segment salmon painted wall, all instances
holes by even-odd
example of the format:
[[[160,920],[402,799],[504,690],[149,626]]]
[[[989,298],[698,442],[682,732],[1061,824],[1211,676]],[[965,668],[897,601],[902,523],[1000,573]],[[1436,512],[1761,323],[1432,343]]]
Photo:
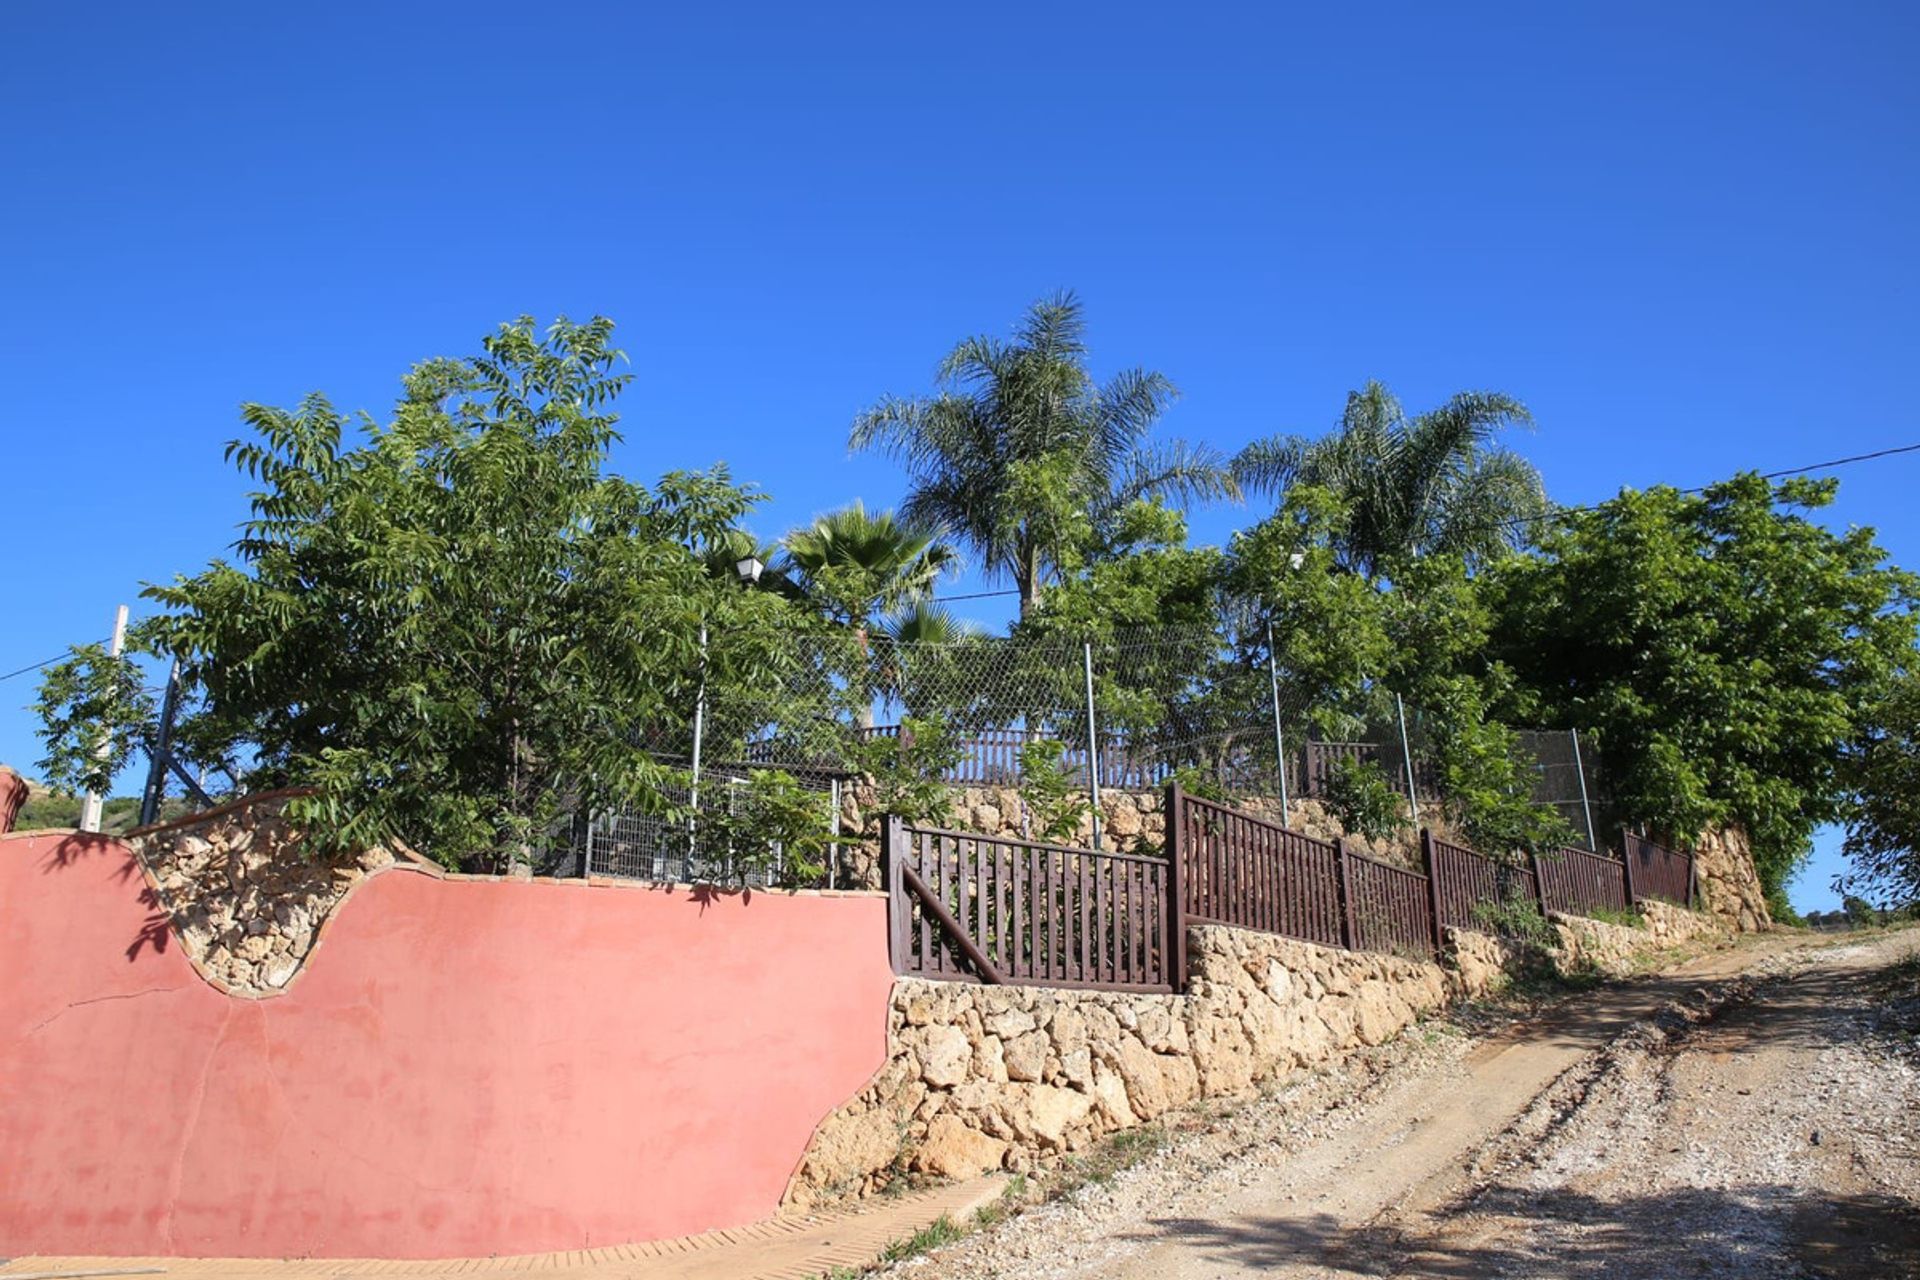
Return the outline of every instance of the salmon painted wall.
[[[443,880],[399,868],[373,876],[349,894],[305,968],[282,995],[254,1001],[217,992],[188,963],[126,847],[102,837],[16,835],[0,841],[0,1253],[447,1257],[571,1249],[666,1237],[750,1221],[773,1212],[816,1124],[882,1066],[890,985],[881,897],[720,895],[570,882]]]

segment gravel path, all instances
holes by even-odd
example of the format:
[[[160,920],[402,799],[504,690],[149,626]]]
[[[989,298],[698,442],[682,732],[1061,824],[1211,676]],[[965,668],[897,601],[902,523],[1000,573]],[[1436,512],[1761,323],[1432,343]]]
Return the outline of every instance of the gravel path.
[[[1693,1276],[1920,1278],[1920,958],[1920,929],[1840,946],[1820,946],[1804,935],[1771,935],[1701,958],[1664,977],[1576,996],[1542,1020],[1481,1035],[1441,1023],[1212,1121],[1194,1120],[1162,1151],[1104,1183],[1027,1212],[905,1267],[920,1280],[973,1280],[989,1276],[1196,1279],[1260,1274],[1287,1277],[1601,1277],[1646,1280]]]

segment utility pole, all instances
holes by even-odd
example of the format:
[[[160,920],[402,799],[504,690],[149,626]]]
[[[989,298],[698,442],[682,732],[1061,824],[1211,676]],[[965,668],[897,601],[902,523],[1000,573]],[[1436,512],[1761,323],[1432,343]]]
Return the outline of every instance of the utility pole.
[[[80,822],[80,831],[97,833],[101,829],[104,797],[100,792],[90,790],[85,797]],[[110,647],[110,656],[116,659],[122,655],[128,618],[128,607],[124,604],[117,607]],[[96,759],[103,762],[110,759],[112,748],[110,727],[104,725],[100,727]]]

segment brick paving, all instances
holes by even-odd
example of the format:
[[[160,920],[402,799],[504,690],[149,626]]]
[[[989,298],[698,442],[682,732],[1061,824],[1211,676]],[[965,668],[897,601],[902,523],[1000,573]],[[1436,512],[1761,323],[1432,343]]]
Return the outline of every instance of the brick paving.
[[[1005,1180],[991,1177],[872,1202],[849,1211],[771,1218],[755,1224],[662,1241],[595,1249],[502,1257],[441,1260],[23,1257],[0,1264],[0,1280],[69,1280],[144,1275],[235,1278],[258,1277],[262,1280],[349,1280],[361,1277],[440,1277],[535,1271],[548,1280],[815,1280],[839,1267],[859,1267],[874,1260],[891,1242],[910,1236],[945,1214],[962,1223],[999,1196]]]

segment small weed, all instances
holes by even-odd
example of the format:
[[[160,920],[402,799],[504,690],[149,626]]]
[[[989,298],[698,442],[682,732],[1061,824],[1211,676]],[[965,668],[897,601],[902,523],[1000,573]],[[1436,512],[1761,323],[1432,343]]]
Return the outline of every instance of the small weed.
[[[1588,918],[1605,923],[1627,928],[1643,928],[1646,922],[1644,915],[1635,908],[1617,909],[1606,907],[1591,907],[1582,913]]]
[[[1547,948],[1555,945],[1558,937],[1551,924],[1540,911],[1537,903],[1524,896],[1515,896],[1499,902],[1482,902],[1473,907],[1473,915],[1480,926],[1499,937],[1534,947]]]
[[[880,1254],[881,1264],[891,1264],[932,1251],[959,1238],[964,1233],[949,1215],[943,1213],[937,1220],[907,1238],[890,1243]]]
[[[1049,1197],[1066,1195],[1084,1186],[1104,1184],[1119,1172],[1140,1162],[1165,1147],[1169,1140],[1167,1132],[1158,1123],[1114,1132],[1083,1155],[1064,1160],[1050,1180],[1047,1189]]]

